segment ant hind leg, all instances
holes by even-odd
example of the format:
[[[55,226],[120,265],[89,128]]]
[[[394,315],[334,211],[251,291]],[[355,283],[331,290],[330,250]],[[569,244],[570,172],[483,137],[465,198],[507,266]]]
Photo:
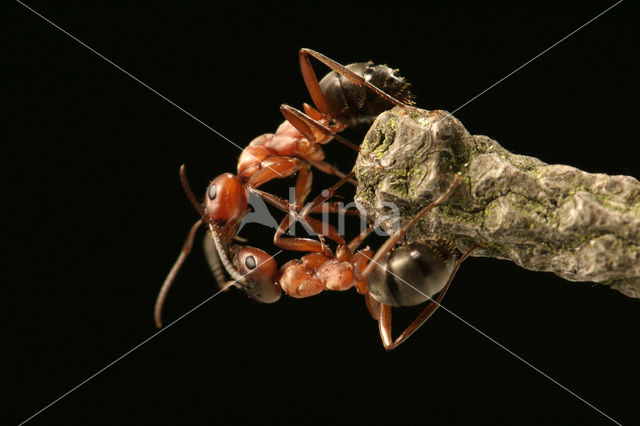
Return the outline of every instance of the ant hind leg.
[[[336,72],[349,80],[355,84],[366,87],[374,92],[379,96],[396,106],[408,107],[407,105],[393,97],[367,81],[365,78],[355,73],[344,66],[320,53],[310,49],[302,48],[299,53],[300,59],[300,65],[305,83],[314,102],[320,111],[327,113],[328,107],[320,88],[319,83],[311,65],[309,56],[312,56]]]

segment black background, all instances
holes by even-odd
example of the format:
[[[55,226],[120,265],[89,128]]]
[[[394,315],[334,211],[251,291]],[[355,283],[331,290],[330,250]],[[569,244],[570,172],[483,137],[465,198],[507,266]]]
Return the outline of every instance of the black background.
[[[5,67],[16,74],[5,80],[10,111],[4,120],[15,133],[4,140],[5,222],[4,325],[11,333],[4,350],[16,356],[6,367],[14,378],[6,421],[21,422],[154,333],[152,312],[155,295],[196,215],[183,193],[177,175],[179,164],[187,163],[193,187],[200,195],[210,179],[223,172],[234,172],[239,150],[18,3],[14,3],[5,29],[8,48]],[[324,294],[300,301],[286,297],[274,305],[260,305],[234,291],[216,297],[36,417],[31,424],[166,423],[201,421],[212,423],[279,422],[389,422],[451,424],[607,424],[606,418],[446,312],[440,311],[414,337],[395,351],[386,353],[362,300],[355,292]],[[77,2],[31,2],[30,6],[242,147],[259,134],[273,131],[282,120],[277,107],[284,101],[298,107],[309,98],[299,73],[296,51],[302,46],[316,49],[344,64],[371,59],[397,67],[412,82],[421,108],[452,111],[608,7],[613,2],[585,2],[567,12],[540,3],[508,9],[483,2],[481,8],[458,4],[443,7],[386,2],[345,6],[336,2],[253,5],[241,1],[215,7],[134,4],[98,6]],[[471,133],[489,135],[511,151],[596,172],[640,176],[637,129],[637,20],[626,1],[455,113]],[[550,274],[525,271],[508,262],[474,257],[464,264],[442,304],[624,425],[639,423],[640,379],[638,333],[640,302],[592,283],[570,283]],[[197,244],[169,297],[164,318],[172,321],[214,293],[216,287]],[[327,158],[347,170],[356,156],[343,146],[329,144]],[[266,233],[255,230],[250,242],[274,252]],[[335,180],[317,175],[315,192]],[[357,141],[366,129],[348,135]]]

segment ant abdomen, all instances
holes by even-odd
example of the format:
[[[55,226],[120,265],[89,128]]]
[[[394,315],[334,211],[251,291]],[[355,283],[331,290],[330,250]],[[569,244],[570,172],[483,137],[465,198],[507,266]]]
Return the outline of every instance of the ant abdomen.
[[[323,95],[328,105],[330,114],[333,119],[348,126],[353,126],[364,123],[370,123],[381,113],[392,108],[393,104],[377,95],[363,86],[358,85],[333,70],[325,76],[319,83]],[[409,85],[403,77],[395,74],[396,71],[385,65],[375,65],[370,61],[365,63],[355,63],[346,65],[346,68],[363,77],[370,83],[396,99],[408,105],[413,104],[413,96],[409,89]]]
[[[457,257],[454,249],[450,243],[442,241],[430,241],[418,243],[411,243],[402,245],[380,260],[367,278],[368,290],[376,301],[396,307],[417,305],[430,299],[444,288],[454,268]]]

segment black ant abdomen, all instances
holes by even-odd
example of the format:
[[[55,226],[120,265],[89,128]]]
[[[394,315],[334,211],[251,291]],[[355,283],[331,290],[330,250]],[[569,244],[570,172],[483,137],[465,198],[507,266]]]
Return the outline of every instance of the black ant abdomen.
[[[357,84],[332,70],[318,83],[325,98],[333,119],[350,127],[360,124],[372,122],[378,115],[394,106],[389,100],[385,99],[363,86]],[[346,65],[346,68],[358,75],[365,78],[365,80],[404,104],[413,105],[413,95],[409,90],[409,83],[402,77],[396,74],[396,71],[385,65],[375,65],[371,61]]]
[[[396,307],[417,305],[429,300],[443,289],[450,278],[458,257],[451,245],[446,242],[429,241],[418,243],[409,243],[400,246],[381,259],[367,278],[367,284],[369,291],[375,300],[381,303]]]

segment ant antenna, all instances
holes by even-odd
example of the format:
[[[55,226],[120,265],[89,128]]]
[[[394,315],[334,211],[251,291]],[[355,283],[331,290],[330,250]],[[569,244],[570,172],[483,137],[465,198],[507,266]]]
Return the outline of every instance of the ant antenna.
[[[204,210],[202,206],[197,200],[192,191],[186,175],[186,168],[184,164],[180,166],[180,178],[182,186],[189,200],[200,215],[204,220],[205,216]]]
[[[154,317],[157,328],[162,328],[162,321],[161,316],[164,303],[169,290],[177,274],[191,250],[196,232],[203,223],[201,219],[200,219],[194,223],[186,238],[181,251],[176,261],[164,281],[158,294],[155,305],[154,312]]]

